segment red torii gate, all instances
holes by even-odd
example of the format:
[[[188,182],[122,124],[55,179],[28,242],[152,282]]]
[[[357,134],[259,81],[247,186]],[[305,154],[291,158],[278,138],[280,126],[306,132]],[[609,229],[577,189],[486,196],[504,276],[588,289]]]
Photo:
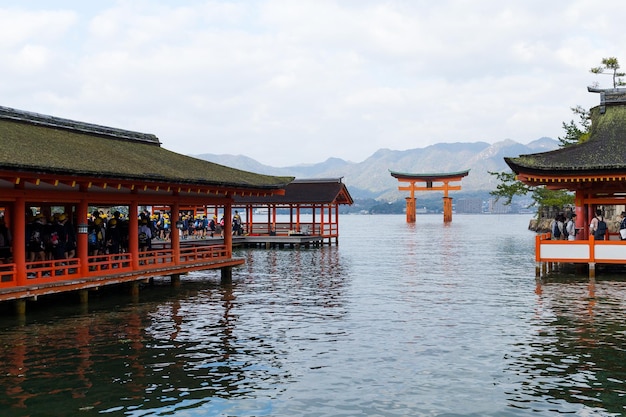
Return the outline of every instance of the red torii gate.
[[[461,185],[450,185],[450,182],[454,182],[461,181],[461,179],[469,174],[469,170],[450,173],[428,173],[422,174],[397,172],[389,170],[391,175],[400,182],[408,182],[409,186],[398,186],[399,191],[410,191],[410,197],[406,197],[406,219],[407,223],[415,223],[416,219],[415,191],[444,191],[443,202],[444,222],[452,222],[452,198],[448,196],[448,190],[461,190]],[[426,184],[423,186],[415,186],[417,182]],[[432,183],[439,183],[440,181],[441,185],[435,185]]]

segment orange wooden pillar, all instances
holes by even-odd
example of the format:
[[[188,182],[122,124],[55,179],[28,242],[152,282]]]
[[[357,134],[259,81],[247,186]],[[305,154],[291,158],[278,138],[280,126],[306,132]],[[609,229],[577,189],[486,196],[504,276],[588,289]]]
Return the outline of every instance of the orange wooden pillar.
[[[444,222],[447,223],[452,221],[452,198],[450,197],[444,196],[443,199],[443,206]]]
[[[576,240],[586,240],[588,235],[589,228],[587,227],[586,218],[586,212],[588,211],[584,206],[584,191],[579,189],[575,193],[575,212],[576,216],[575,225],[576,229],[579,230],[575,237]]]
[[[27,284],[26,257],[26,237],[24,232],[26,229],[26,206],[24,197],[17,197],[13,205],[13,210],[11,214],[13,225],[13,257],[16,268],[16,282],[19,287]]]
[[[232,258],[232,201],[224,205],[224,231],[223,229],[224,237],[224,244],[226,248],[228,254],[228,258]]]
[[[80,261],[80,274],[85,277],[89,275],[89,261],[88,232],[88,202],[85,197],[79,201],[77,212],[77,247],[76,254]]]
[[[413,197],[407,197],[405,198],[406,202],[406,222],[409,223],[415,223],[416,221],[416,205],[415,198]]]
[[[132,255],[132,268],[136,271],[139,267],[139,250],[138,233],[139,229],[138,214],[138,202],[135,200],[131,200],[129,207],[129,235],[128,239],[129,251]],[[174,233],[174,227],[171,232]]]
[[[179,230],[176,226],[176,222],[180,216],[180,206],[177,200],[170,208],[170,233],[171,245],[173,260],[175,265],[180,265],[180,243]],[[135,225],[137,228],[137,224],[135,221]]]

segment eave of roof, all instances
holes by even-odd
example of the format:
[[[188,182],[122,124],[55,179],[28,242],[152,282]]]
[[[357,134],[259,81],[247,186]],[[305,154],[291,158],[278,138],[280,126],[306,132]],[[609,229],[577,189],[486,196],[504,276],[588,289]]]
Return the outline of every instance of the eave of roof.
[[[207,185],[223,187],[240,187],[248,189],[283,189],[294,177],[278,177],[247,172],[176,153],[162,148],[156,136],[53,118],[31,113],[0,107],[0,170],[29,173],[47,173],[92,178],[103,178],[171,183],[189,185]]]
[[[467,176],[470,170],[458,171],[459,172],[436,173],[408,173],[389,170],[390,174],[394,177],[398,179],[412,179],[424,181],[437,181],[447,179],[461,178]]]
[[[322,204],[345,204],[349,205],[353,204],[353,200],[346,186],[342,183],[340,178],[324,179],[296,179],[285,187],[285,194],[262,197],[251,196],[235,197],[235,204]]]

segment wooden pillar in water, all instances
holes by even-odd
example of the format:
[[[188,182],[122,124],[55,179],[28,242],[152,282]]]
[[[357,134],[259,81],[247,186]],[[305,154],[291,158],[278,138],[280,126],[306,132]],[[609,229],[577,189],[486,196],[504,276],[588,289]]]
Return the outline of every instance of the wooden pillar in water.
[[[596,274],[595,267],[596,266],[595,262],[590,262],[589,265],[589,276],[590,280],[591,278],[595,279]]]
[[[88,290],[84,289],[83,290],[79,290],[79,301],[81,305],[85,305],[88,304],[89,296]]]
[[[18,317],[24,317],[26,313],[26,300],[24,299],[20,299],[15,301],[15,312]]]
[[[411,197],[406,197],[406,222],[409,223],[415,223],[416,221],[416,207],[415,198]]]
[[[228,284],[232,283],[232,267],[223,267],[225,268],[221,268],[221,283],[224,284]]]
[[[444,223],[448,223],[452,221],[452,198],[450,197],[444,196],[443,199],[443,203]]]

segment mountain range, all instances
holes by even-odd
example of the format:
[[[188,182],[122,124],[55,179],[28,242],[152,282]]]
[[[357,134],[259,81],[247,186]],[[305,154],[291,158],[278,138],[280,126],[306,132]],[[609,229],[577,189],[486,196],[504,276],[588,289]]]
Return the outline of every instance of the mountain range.
[[[484,142],[457,143],[440,143],[421,148],[402,150],[380,149],[362,162],[351,162],[338,158],[330,158],[321,163],[296,165],[287,167],[274,167],[262,164],[252,158],[242,155],[218,154],[200,154],[191,156],[230,167],[262,174],[284,176],[293,176],[297,178],[342,178],[353,198],[372,198],[377,200],[394,201],[406,198],[406,193],[398,191],[398,181],[390,175],[389,170],[411,173],[434,173],[455,172],[470,169],[469,175],[463,179],[461,185],[464,192],[485,193],[494,190],[497,184],[496,178],[487,172],[505,171],[509,169],[503,158],[558,149],[559,141],[546,137],[542,137],[525,145],[509,139],[492,144]]]

